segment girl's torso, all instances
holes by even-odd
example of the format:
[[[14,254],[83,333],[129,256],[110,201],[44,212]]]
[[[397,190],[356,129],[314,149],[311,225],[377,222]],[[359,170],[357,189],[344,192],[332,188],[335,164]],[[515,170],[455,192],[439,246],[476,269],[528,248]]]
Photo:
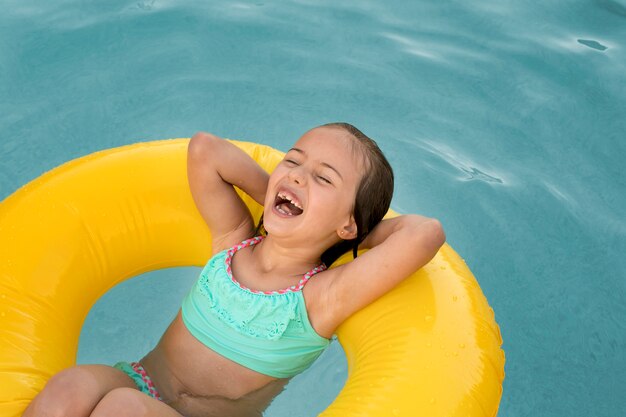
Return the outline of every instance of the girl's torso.
[[[248,417],[258,415],[255,410],[261,411],[266,408],[274,397],[280,393],[289,379],[278,379],[253,371],[226,358],[211,350],[195,338],[186,328],[179,312],[155,348],[140,361],[152,379],[164,401],[184,415],[190,417],[194,415],[223,415]]]
[[[164,400],[184,415],[188,416],[199,415],[260,416],[275,396],[279,394],[290,378],[277,378],[260,373],[239,364],[215,352],[192,335],[183,321],[180,311],[154,350],[140,361],[151,377]],[[336,326],[327,316],[323,303],[323,280],[316,281],[313,277],[303,288],[302,292],[310,325],[321,337],[330,338]],[[238,252],[237,261],[232,263],[232,273],[242,285],[259,290],[268,290],[272,288],[284,288],[295,284],[299,279],[262,279],[254,280],[250,265],[245,258],[251,256],[249,250]]]

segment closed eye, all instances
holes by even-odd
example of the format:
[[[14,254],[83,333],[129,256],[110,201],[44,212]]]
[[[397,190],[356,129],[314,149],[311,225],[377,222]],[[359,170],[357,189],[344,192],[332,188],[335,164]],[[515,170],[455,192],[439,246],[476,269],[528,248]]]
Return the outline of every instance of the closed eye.
[[[285,162],[286,163],[293,165],[297,165],[299,164],[295,161],[291,159],[286,159]]]
[[[317,177],[319,180],[328,184],[332,184],[330,180],[322,176],[320,176],[318,175]]]

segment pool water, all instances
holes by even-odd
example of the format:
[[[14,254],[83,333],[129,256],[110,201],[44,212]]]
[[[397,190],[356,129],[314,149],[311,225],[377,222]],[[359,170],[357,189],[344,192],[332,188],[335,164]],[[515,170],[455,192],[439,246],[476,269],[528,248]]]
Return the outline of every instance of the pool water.
[[[626,2],[622,0],[553,1],[549,2],[503,1],[337,2],[326,0],[216,2],[212,1],[80,1],[4,0],[0,22],[0,199],[60,163],[99,150],[140,141],[189,136],[201,129],[232,138],[262,142],[284,150],[310,127],[332,121],[349,121],[377,140],[395,168],[397,180],[393,209],[437,217],[443,222],[449,243],[467,260],[495,312],[502,331],[507,360],[500,416],[620,416],[626,412],[626,177],[623,160],[626,156]],[[84,363],[137,359],[156,343],[200,270],[190,267],[147,273],[113,289],[96,304],[84,326],[77,361]],[[346,366],[340,346],[336,342],[310,370],[294,379],[268,410],[266,416],[315,416],[333,400],[346,379]]]

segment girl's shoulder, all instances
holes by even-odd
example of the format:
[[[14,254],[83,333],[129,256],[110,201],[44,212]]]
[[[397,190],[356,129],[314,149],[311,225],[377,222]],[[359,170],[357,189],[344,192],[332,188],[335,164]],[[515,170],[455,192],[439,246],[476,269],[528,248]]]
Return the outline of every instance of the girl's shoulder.
[[[431,260],[445,241],[445,236],[438,221],[420,216],[403,216],[380,223],[372,233],[367,246],[368,250],[362,253],[355,259],[345,264],[329,269],[325,274],[320,276],[317,285],[323,293],[319,296],[329,312],[340,323],[354,313],[372,303],[395,287],[399,283]]]
[[[343,322],[341,316],[336,314],[336,301],[333,296],[331,286],[333,281],[341,270],[342,266],[338,266],[319,272],[309,280],[302,290],[302,294],[305,300],[307,314],[311,325],[319,335],[326,338],[330,338],[334,333],[336,328]]]
[[[255,233],[254,225],[251,218],[250,221],[245,221],[236,229],[226,234],[219,236],[212,236],[212,254],[214,255],[225,250],[230,250],[253,240],[258,237]]]

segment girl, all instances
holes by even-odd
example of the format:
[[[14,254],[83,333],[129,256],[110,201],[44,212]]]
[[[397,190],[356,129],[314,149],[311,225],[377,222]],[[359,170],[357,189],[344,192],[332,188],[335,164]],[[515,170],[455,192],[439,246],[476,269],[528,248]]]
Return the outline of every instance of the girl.
[[[31,403],[23,416],[190,416],[259,416],[292,377],[308,368],[327,346],[334,331],[347,317],[377,299],[431,259],[446,239],[439,221],[411,214],[380,221],[389,208],[393,190],[393,171],[377,145],[354,126],[345,123],[334,123],[311,129],[299,139],[270,176],[244,152],[232,144],[206,132],[194,135],[188,147],[188,179],[195,204],[212,232],[213,255],[183,303],[181,309],[154,350],[138,363],[119,363],[113,367],[101,365],[81,365],[63,371],[52,377],[42,392]],[[265,207],[260,227],[255,228],[250,213],[232,186],[237,186]],[[370,249],[347,264],[326,271],[327,266],[347,250]],[[264,227],[266,236],[258,233]]]

